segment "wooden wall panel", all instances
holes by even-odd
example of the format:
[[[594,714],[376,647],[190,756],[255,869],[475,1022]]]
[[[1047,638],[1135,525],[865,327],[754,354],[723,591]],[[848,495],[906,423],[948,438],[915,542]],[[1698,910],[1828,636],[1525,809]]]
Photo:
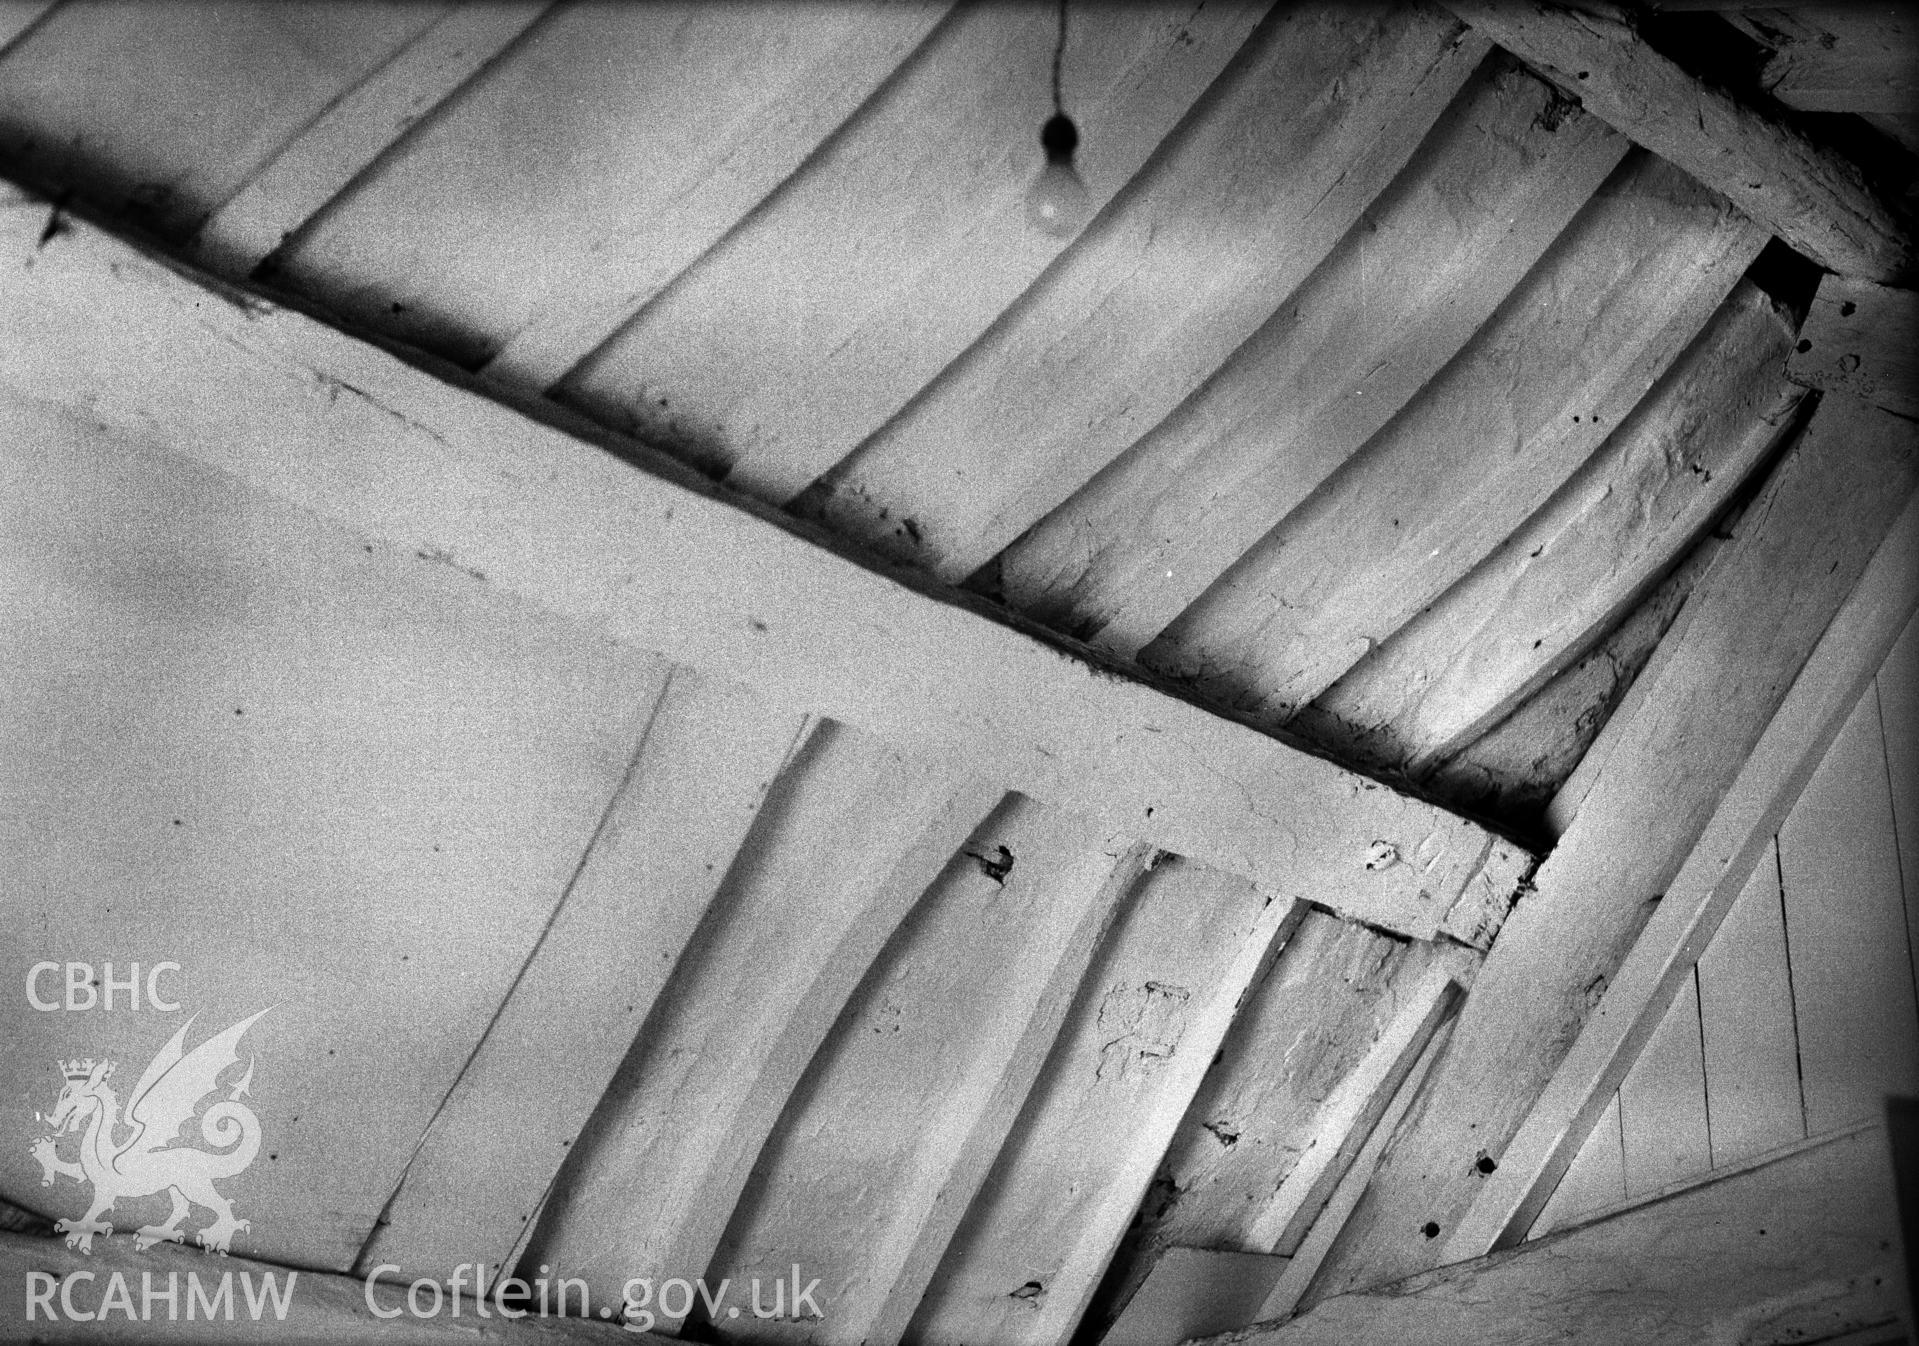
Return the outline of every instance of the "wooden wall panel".
[[[1808,1135],[1816,1135],[1881,1116],[1886,1093],[1919,1091],[1919,1026],[1882,732],[1876,698],[1869,694],[1857,706],[1778,836]]]
[[[1696,968],[1696,989],[1682,990],[1527,1235],[1538,1238],[1621,1200],[1742,1162],[1805,1136],[1777,862],[1770,849],[1735,902]]]
[[[1641,1196],[1711,1169],[1711,1154],[1707,1123],[1706,1082],[1696,981],[1688,979],[1622,1084],[1618,1094],[1627,1196]]]
[[[1617,1341],[1649,1346],[1693,1346],[1700,1342],[1782,1343],[1820,1341],[1886,1346],[1903,1339],[1898,1236],[1884,1130],[1871,1127],[1794,1148],[1738,1173],[1645,1200],[1602,1220],[1511,1250],[1434,1269],[1413,1279],[1328,1300],[1300,1318],[1235,1337],[1249,1346],[1346,1346],[1350,1343],[1416,1341],[1446,1346],[1532,1346],[1543,1341]]]
[[[1799,1075],[1799,1057],[1776,848],[1769,847],[1696,966],[1704,1049],[1712,1166],[1723,1167],[1802,1138],[1806,1133]]]
[[[1919,619],[1907,626],[1881,670],[1876,683],[1881,718],[1908,929],[1909,947],[1919,952]]]
[[[1460,1016],[1453,1043],[1321,1275],[1329,1293],[1458,1260],[1521,1235],[1543,1173],[1558,1173],[1674,991],[1745,877],[1829,724],[1820,683],[1800,678],[1808,667],[1856,696],[1884,656],[1875,652],[1856,681],[1824,637],[1830,627],[1850,626],[1870,644],[1876,622],[1899,629],[1912,610],[1908,545],[1919,528],[1919,505],[1905,510],[1919,466],[1912,426],[1866,404],[1827,398],[1719,551],[1665,641],[1579,812],[1502,929]],[[1473,1155],[1483,1149],[1501,1161],[1495,1176],[1474,1172]],[[1625,983],[1634,989],[1613,1015],[1598,1011]],[[1777,718],[1789,698],[1804,722]],[[1649,921],[1659,921],[1657,941],[1640,942]],[[1436,1224],[1448,1246],[1420,1236]]]
[[[1738,769],[1678,872],[1658,886],[1649,916],[1626,956],[1611,973],[1571,1047],[1475,1198],[1445,1251],[1456,1261],[1510,1245],[1521,1237],[1670,1005],[1759,864],[1772,853],[1773,840],[1919,605],[1919,496],[1906,506],[1833,616],[1762,733]],[[1739,662],[1722,661],[1708,686],[1730,688]],[[1653,677],[1669,679],[1682,654],[1674,649]],[[1574,836],[1594,805],[1589,801],[1575,820]],[[1803,578],[1791,584],[1795,599],[1806,591]],[[1587,982],[1583,994],[1590,1001],[1601,987]],[[1871,437],[1857,437],[1848,447],[1870,445]],[[1650,692],[1633,716],[1644,715]]]

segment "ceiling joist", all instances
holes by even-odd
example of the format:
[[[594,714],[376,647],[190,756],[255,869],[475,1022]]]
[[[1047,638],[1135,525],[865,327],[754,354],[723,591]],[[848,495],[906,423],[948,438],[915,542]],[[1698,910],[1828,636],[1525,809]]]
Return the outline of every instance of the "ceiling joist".
[[[1055,1346],[1071,1339],[1239,1009],[1305,911],[1298,903],[1269,901],[1241,881],[1176,861],[1154,869],[1116,918],[1110,938],[1080,988],[1043,1075],[917,1310],[903,1339],[956,1346],[988,1341],[1013,1346]]]

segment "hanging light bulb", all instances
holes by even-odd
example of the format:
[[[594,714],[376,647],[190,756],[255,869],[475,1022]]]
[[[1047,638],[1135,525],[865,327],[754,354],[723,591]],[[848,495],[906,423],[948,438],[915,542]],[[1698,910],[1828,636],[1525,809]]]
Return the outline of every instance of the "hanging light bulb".
[[[1078,128],[1062,107],[1061,70],[1066,33],[1066,0],[1060,0],[1056,41],[1052,65],[1053,113],[1041,128],[1040,140],[1046,161],[1024,195],[1029,226],[1051,236],[1065,238],[1078,233],[1091,213],[1091,194],[1074,168],[1074,156],[1079,140]]]
[[[1055,237],[1069,237],[1078,232],[1090,214],[1091,200],[1089,191],[1075,170],[1073,158],[1078,141],[1078,133],[1073,121],[1062,112],[1056,112],[1042,127],[1041,142],[1047,161],[1029,186],[1025,197],[1028,222],[1033,228]]]

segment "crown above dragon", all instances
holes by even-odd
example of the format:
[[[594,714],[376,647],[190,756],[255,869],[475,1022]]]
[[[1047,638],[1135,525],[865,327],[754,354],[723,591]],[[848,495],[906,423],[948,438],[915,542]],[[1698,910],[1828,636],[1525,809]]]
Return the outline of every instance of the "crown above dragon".
[[[59,1064],[63,1074],[67,1079],[76,1081],[88,1079],[96,1067],[103,1067],[102,1074],[103,1079],[112,1073],[113,1068],[112,1064],[103,1060],[97,1061],[91,1057],[82,1059],[62,1060]]]

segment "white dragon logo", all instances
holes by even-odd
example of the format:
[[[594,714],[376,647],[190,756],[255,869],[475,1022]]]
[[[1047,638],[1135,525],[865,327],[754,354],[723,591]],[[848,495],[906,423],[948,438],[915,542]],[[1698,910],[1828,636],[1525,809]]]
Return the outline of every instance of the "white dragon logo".
[[[238,1100],[249,1091],[254,1065],[200,1119],[203,1138],[223,1151],[216,1153],[187,1146],[168,1149],[203,1100],[217,1090],[220,1072],[237,1063],[238,1039],[268,1010],[261,1010],[188,1051],[182,1050],[191,1017],[159,1052],[136,1083],[122,1117],[114,1091],[107,1084],[115,1065],[90,1059],[59,1063],[67,1081],[46,1121],[56,1129],[30,1147],[43,1169],[43,1186],[62,1176],[93,1184],[91,1207],[81,1219],[56,1222],[68,1245],[90,1255],[94,1234],[111,1235],[114,1227],[100,1219],[123,1197],[143,1197],[167,1190],[173,1205],[166,1223],[138,1229],[134,1246],[141,1251],[161,1241],[184,1242],[186,1234],[179,1226],[194,1204],[211,1210],[215,1218],[195,1236],[205,1250],[227,1254],[233,1233],[250,1228],[212,1184],[246,1169],[260,1149],[261,1125],[253,1110]],[[60,1159],[56,1148],[61,1136],[83,1129],[78,1163]],[[114,1140],[115,1130],[132,1130],[124,1140]]]

